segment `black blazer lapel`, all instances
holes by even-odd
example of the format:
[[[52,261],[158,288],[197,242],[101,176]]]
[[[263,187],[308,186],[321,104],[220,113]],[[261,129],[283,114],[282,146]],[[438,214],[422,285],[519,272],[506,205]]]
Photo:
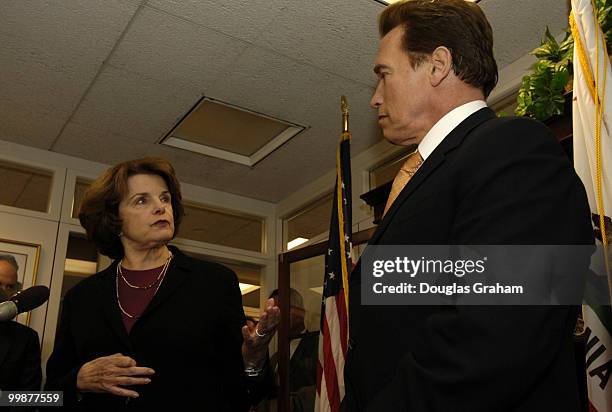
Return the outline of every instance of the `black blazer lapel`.
[[[106,269],[104,275],[100,280],[101,285],[100,286],[102,305],[105,319],[109,323],[110,327],[122,343],[132,352],[133,349],[122,319],[117,300],[116,283],[116,269],[118,262],[116,261]]]
[[[174,293],[187,277],[187,274],[191,269],[189,265],[187,256],[174,247],[170,247],[174,257],[171,262],[167,272],[157,292],[141,316],[141,318],[146,316],[160,305]]]
[[[485,121],[490,119],[495,118],[495,113],[487,107],[479,110],[467,118],[451,131],[443,140],[427,159],[406,185],[384,217],[368,244],[376,244],[400,207],[419,186],[425,181],[427,177],[445,161],[446,154],[460,145],[466,136],[476,127]]]

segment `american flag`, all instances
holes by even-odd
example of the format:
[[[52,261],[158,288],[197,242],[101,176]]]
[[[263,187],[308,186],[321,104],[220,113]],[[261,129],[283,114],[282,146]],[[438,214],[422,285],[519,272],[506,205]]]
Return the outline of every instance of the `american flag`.
[[[325,262],[324,286],[323,290],[317,371],[317,394],[315,410],[322,412],[330,411],[334,412],[339,411],[340,405],[345,393],[344,380],[344,365],[348,342],[348,277],[352,267],[351,256],[351,241],[352,225],[350,155],[350,134],[345,132],[339,145],[337,157],[337,177],[333,203],[328,245]]]

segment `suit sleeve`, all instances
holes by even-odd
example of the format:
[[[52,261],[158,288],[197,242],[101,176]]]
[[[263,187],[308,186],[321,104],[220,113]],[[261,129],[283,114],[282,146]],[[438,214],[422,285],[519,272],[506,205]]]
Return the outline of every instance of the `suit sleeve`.
[[[524,400],[559,359],[559,354],[571,346],[573,329],[577,314],[577,308],[563,306],[517,307],[447,306],[430,317],[414,351],[404,356],[393,383],[386,391],[407,390],[405,410],[414,411],[482,411],[501,410],[502,405],[512,411],[512,404]],[[485,136],[487,141],[474,141],[456,158],[458,206],[451,234],[451,244],[467,245],[538,244],[591,244],[593,240],[586,197],[573,168],[552,135],[542,124],[522,119],[516,119],[498,127]],[[384,390],[374,402],[371,409],[386,407]]]
[[[72,289],[64,297],[54,349],[47,363],[45,390],[49,390],[64,391],[64,397],[63,401],[65,406],[73,405],[77,403],[77,389],[76,384],[78,372],[82,366],[79,362],[73,337],[71,331]]]
[[[270,380],[271,378],[269,364],[267,359],[263,376],[252,378],[246,377],[242,353],[242,347],[243,339],[241,329],[247,323],[242,307],[242,298],[236,274],[232,271],[224,267],[224,305],[219,325],[220,335],[217,340],[217,345],[222,363],[223,385],[226,390],[226,397],[230,411],[248,411],[250,407],[262,399],[264,394],[271,386]]]
[[[37,391],[41,389],[42,376],[41,367],[41,362],[40,347],[38,335],[36,332],[28,328],[27,331],[27,340],[24,347],[22,367],[21,373],[19,375],[20,382],[17,386],[23,390]]]

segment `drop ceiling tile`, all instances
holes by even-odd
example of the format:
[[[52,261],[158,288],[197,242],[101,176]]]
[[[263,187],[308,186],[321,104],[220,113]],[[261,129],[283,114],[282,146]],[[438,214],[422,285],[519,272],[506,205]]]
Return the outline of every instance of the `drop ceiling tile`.
[[[203,90],[213,82],[219,75],[228,70],[238,55],[246,48],[247,44],[243,42],[187,21],[150,8],[145,7],[140,12],[111,58],[110,62],[113,66],[136,72],[161,80],[179,80]]]
[[[378,43],[377,20],[378,14],[385,8],[380,4],[371,0],[338,0],[334,1],[324,0],[312,0],[308,1],[290,2],[277,16],[271,25],[255,40],[255,44],[272,49],[280,53],[359,82],[373,86],[375,81],[372,69]]]
[[[187,88],[180,84],[161,81],[138,74],[115,68],[107,65],[71,119],[76,123],[99,130],[135,138],[142,141],[153,142],[157,141],[167,133],[172,127],[199,99],[200,93],[195,88]]]
[[[479,5],[487,17],[493,29],[494,41],[494,54],[500,69],[513,62],[540,45],[547,25],[554,36],[561,33],[569,26],[568,20],[569,12],[565,1],[553,0],[539,0],[535,2],[531,0],[514,0],[509,11],[510,3],[496,0],[483,0]]]
[[[239,179],[229,179],[227,185],[233,192],[244,191],[250,196],[261,199],[265,196],[269,201],[278,202],[299,188],[306,185],[334,168],[338,134],[329,130],[323,131],[320,135],[311,129],[303,133],[301,141],[294,141],[291,150],[292,155],[285,155],[275,159],[269,156],[256,171],[250,171],[241,175]],[[264,191],[262,192],[262,181],[266,182]],[[299,156],[294,155],[299,152]]]
[[[64,154],[112,165],[131,159],[139,158],[149,155],[157,155],[150,150],[153,145],[139,140],[80,125],[70,121],[61,134],[52,151]]]
[[[328,119],[335,122],[339,107],[340,95],[356,93],[366,87],[361,84],[335,75],[315,67],[284,56],[272,51],[251,46],[236,62],[232,71],[208,89],[207,96],[300,125],[310,126],[324,122]]]
[[[251,41],[270,24],[274,17],[286,4],[287,0],[156,0],[149,0],[147,4],[152,7],[159,9],[236,38],[247,41]]]
[[[3,140],[43,149],[49,149],[53,141],[57,137],[65,122],[68,116],[57,113],[45,113],[41,111],[36,111],[30,107],[20,105],[15,102],[0,97],[0,139]]]
[[[19,134],[21,143],[48,148],[54,133],[59,132],[60,125],[68,119],[94,78],[102,63],[108,55],[136,8],[136,2],[113,0],[103,2],[93,1],[37,1],[3,0],[0,5],[0,88],[4,102],[9,101],[16,106],[3,111],[3,138],[15,141],[15,134]],[[49,130],[43,130],[45,121]]]
[[[100,63],[105,59],[139,5],[139,1],[123,0],[54,0],[1,0],[0,5],[0,33],[10,34],[23,40],[36,43],[41,49],[48,50],[50,54],[62,54],[66,52],[73,54],[77,50],[79,55],[86,59],[94,58]]]
[[[98,66],[86,64],[81,65],[75,52],[67,50],[65,54],[55,54],[39,44],[22,40],[5,34],[0,34],[0,87],[3,99],[9,99],[22,106],[37,111],[67,115],[72,112],[93,78]]]

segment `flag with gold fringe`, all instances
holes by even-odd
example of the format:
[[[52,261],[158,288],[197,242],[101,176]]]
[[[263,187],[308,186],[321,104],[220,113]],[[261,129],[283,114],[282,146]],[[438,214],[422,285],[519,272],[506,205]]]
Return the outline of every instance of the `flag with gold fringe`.
[[[344,380],[344,365],[348,342],[348,277],[352,268],[351,255],[351,240],[352,226],[350,152],[350,133],[348,129],[348,107],[343,95],[342,100],[343,122],[343,130],[337,153],[337,173],[327,251],[325,258],[325,272],[324,276],[317,370],[317,385],[315,410],[322,412],[338,412],[345,393]]]
[[[605,41],[595,10],[595,5],[592,0],[572,0],[572,11],[570,17],[570,24],[574,41],[573,124],[574,166],[586,189],[598,239],[603,245],[602,251],[604,262],[608,262],[610,257],[606,253],[608,243],[612,236],[609,217],[612,213],[612,145],[609,122],[612,105],[612,97],[607,81],[612,79],[610,62]],[[586,348],[586,368],[590,410],[598,412],[612,412],[612,383],[609,378],[612,373],[612,313],[609,306],[583,305],[583,316],[585,324]],[[605,264],[605,270],[609,272],[609,265]]]

